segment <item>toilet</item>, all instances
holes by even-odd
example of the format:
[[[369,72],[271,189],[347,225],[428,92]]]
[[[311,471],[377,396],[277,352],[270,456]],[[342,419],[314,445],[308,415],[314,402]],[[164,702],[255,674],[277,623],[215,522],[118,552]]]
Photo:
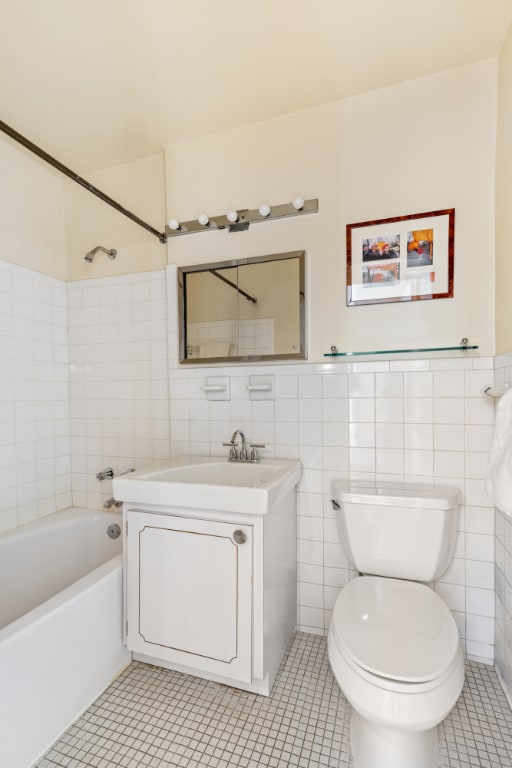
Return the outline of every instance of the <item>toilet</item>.
[[[352,708],[350,727],[351,747],[355,768],[433,768],[439,765],[436,727],[452,709],[461,692],[464,679],[464,659],[456,625],[448,607],[427,584],[439,578],[447,569],[454,552],[460,491],[454,487],[410,484],[337,481],[333,486],[333,501],[342,543],[350,563],[361,574],[341,590],[334,607],[328,634],[328,656],[335,678]]]

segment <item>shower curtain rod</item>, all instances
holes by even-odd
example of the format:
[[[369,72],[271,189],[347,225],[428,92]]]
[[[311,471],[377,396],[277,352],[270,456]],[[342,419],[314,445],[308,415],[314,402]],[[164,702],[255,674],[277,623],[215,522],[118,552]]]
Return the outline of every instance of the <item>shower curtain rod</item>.
[[[130,219],[137,224],[156,236],[163,245],[167,242],[167,237],[165,233],[160,232],[97,188],[82,177],[64,165],[4,122],[0,120],[0,130],[17,142],[75,182]]]

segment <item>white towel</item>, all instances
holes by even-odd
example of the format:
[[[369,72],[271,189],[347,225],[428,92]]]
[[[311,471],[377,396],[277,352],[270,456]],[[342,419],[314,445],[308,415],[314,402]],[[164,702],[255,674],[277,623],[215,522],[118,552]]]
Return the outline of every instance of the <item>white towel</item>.
[[[486,483],[486,488],[489,498],[497,508],[506,514],[512,516],[512,387],[500,398],[496,410],[494,431],[487,468]]]

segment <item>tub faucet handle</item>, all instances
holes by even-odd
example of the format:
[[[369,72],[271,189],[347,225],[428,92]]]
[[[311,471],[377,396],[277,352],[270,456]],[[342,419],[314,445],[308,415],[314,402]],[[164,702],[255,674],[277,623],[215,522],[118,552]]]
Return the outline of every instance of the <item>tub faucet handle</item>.
[[[122,501],[117,501],[113,498],[115,497],[111,497],[106,501],[104,502],[103,507],[103,508],[107,509],[111,509],[113,506],[117,508],[121,507],[122,505]]]
[[[112,479],[114,476],[114,471],[112,467],[108,467],[103,470],[97,473],[96,475],[96,479],[100,481],[107,479],[107,478]]]

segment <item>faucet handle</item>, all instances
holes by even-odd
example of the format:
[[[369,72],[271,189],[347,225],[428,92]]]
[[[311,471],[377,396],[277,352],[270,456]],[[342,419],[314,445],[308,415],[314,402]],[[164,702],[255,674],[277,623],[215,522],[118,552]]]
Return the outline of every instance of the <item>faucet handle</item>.
[[[229,442],[225,442],[221,444],[226,447],[230,447],[229,456],[229,460],[235,460],[239,457],[238,456],[236,445],[237,444],[233,441]]]
[[[105,479],[110,478],[110,479],[114,477],[114,471],[112,467],[106,467],[105,469],[101,471],[96,474],[96,479],[100,481],[102,481]]]
[[[260,461],[260,458],[257,449],[262,448],[266,448],[266,444],[262,444],[250,443],[251,452],[250,456],[250,460],[253,461]]]

